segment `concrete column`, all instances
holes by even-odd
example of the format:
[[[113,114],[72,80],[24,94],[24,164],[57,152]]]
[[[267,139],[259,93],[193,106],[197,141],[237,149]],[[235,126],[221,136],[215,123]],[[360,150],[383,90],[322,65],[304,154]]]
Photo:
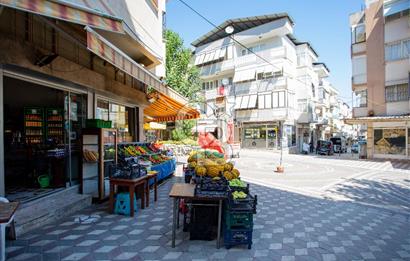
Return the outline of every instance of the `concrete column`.
[[[138,114],[138,122],[139,134],[138,141],[142,142],[145,141],[144,123],[144,109],[143,107],[139,107]]]
[[[374,130],[373,126],[369,124],[367,127],[367,158],[369,159],[373,158],[374,154]]]
[[[4,98],[3,77],[3,71],[0,66],[0,196],[4,196],[5,194],[5,180],[4,169],[5,165],[4,158],[4,118],[4,114],[3,110],[4,106],[3,96]]]

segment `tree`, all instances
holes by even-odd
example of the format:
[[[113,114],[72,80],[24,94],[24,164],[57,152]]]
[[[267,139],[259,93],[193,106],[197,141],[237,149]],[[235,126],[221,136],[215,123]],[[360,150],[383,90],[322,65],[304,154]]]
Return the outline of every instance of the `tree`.
[[[192,58],[192,51],[188,48],[184,47],[182,38],[175,32],[168,30],[166,32],[166,84],[175,90],[185,97],[190,101],[196,100],[196,94],[201,88],[201,82],[199,76],[199,72],[198,68],[190,63]]]

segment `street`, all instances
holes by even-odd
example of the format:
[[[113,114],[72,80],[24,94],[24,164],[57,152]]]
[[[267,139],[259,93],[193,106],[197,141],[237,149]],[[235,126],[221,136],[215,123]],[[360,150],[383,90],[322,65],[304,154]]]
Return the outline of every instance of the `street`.
[[[214,260],[218,259],[235,260],[325,260],[408,260],[410,256],[410,220],[409,203],[405,200],[409,194],[409,171],[403,164],[400,170],[378,170],[378,166],[384,162],[365,162],[313,156],[284,155],[285,174],[272,172],[279,159],[279,155],[272,152],[262,151],[242,150],[240,159],[235,159],[235,164],[241,171],[241,177],[251,183],[251,193],[258,195],[258,210],[254,220],[253,245],[251,250],[241,247],[215,249],[215,241],[189,241],[189,233],[183,233],[181,229],[177,232],[176,248],[170,247],[172,218],[171,199],[167,196],[173,183],[182,182],[181,173],[163,183],[159,188],[159,201],[144,210],[139,210],[135,218],[107,214],[107,204],[98,204],[66,218],[60,221],[19,237],[17,241],[8,241],[7,253],[10,260],[99,260],[103,259],[118,260]],[[76,222],[75,217],[95,215],[91,223]],[[357,167],[366,163],[366,167]]]

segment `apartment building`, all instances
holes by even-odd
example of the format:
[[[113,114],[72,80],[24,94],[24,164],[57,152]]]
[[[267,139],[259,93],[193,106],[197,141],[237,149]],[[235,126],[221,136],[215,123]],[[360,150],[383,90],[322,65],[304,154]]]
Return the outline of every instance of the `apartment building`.
[[[319,62],[317,53],[309,43],[300,41],[293,35],[294,23],[291,17],[285,13],[274,14],[227,20],[218,27],[202,36],[192,43],[195,48],[194,64],[199,67],[201,78],[203,82],[203,94],[206,101],[202,107],[202,116],[204,125],[209,128],[217,126],[223,129],[221,138],[225,141],[230,140],[241,143],[243,148],[257,148],[276,149],[281,145],[293,151],[300,151],[303,141],[316,143],[317,139],[324,139],[326,131],[331,135],[328,123],[330,105],[329,100],[338,92],[325,80],[329,75],[329,71],[325,64]]]
[[[352,36],[351,52],[352,62],[352,88],[354,100],[353,117],[348,123],[360,125],[367,134],[367,158],[400,158],[405,159],[410,157],[410,133],[409,129],[410,119],[409,81],[410,77],[410,18],[409,14],[410,0],[367,0],[365,4],[365,9],[359,12],[350,15],[350,21]]]

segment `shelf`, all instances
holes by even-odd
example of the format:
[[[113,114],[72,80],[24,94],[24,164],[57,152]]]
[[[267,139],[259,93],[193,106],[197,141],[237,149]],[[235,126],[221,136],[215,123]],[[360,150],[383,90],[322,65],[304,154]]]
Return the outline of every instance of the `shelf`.
[[[25,126],[25,128],[43,128],[43,126]]]
[[[81,144],[83,145],[94,146],[98,146],[98,144]]]
[[[104,162],[113,162],[115,160],[113,159],[108,159],[104,160]]]
[[[83,161],[83,163],[90,164],[97,164],[98,162],[99,161],[91,162],[87,161]]]

